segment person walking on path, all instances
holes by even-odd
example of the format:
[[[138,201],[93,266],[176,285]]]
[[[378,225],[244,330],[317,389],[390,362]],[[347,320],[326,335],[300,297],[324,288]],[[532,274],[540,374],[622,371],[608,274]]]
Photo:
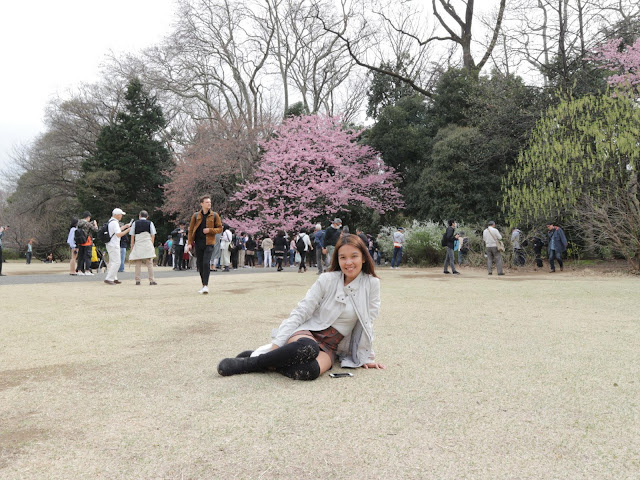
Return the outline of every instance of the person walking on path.
[[[394,232],[393,237],[393,254],[391,264],[391,269],[399,268],[401,262],[403,245],[405,240],[404,231],[404,227],[398,227],[396,232]]]
[[[324,250],[324,244],[325,232],[322,228],[320,223],[315,225],[315,230],[313,238],[315,246],[317,270],[317,274],[319,275],[323,273],[325,266],[325,261],[323,252]]]
[[[552,223],[547,224],[548,234],[548,246],[550,269],[551,274],[556,272],[554,260],[557,260],[561,271],[563,271],[563,264],[562,255],[567,249],[568,242],[562,228]]]
[[[455,229],[457,226],[455,220],[449,220],[448,225],[443,238],[443,243],[446,248],[445,260],[444,263],[444,274],[448,274],[452,273],[456,275],[460,274],[455,268],[454,245],[455,241],[459,239],[459,235],[455,234]],[[452,272],[447,271],[450,264]]]
[[[73,276],[77,275],[76,268],[76,264],[78,253],[78,249],[75,242],[75,232],[77,228],[78,220],[79,219],[73,218],[70,229],[68,234],[67,243],[70,249],[70,262],[69,264],[70,270],[69,274]]]
[[[211,199],[209,195],[205,195],[200,198],[201,209],[193,214],[190,221],[188,232],[188,238],[187,251],[191,250],[191,246],[195,241],[196,259],[197,267],[201,277],[202,287],[197,293],[204,294],[209,294],[208,284],[210,273],[209,264],[216,240],[216,234],[222,233],[223,225],[219,215],[211,210]]]
[[[495,221],[488,221],[488,227],[483,232],[483,240],[486,246],[488,274],[492,275],[493,262],[495,261],[498,275],[504,275],[503,270],[503,263],[501,251],[498,247],[499,246],[499,242],[502,238],[501,234],[495,227]]]
[[[283,230],[278,230],[275,238],[273,243],[274,253],[277,265],[277,272],[283,271],[283,262],[285,253],[288,253],[288,245],[289,243]]]
[[[157,285],[154,278],[153,261],[155,257],[155,251],[154,244],[156,233],[156,228],[152,221],[148,220],[148,211],[142,210],[139,214],[139,219],[133,223],[130,230],[131,242],[131,251],[128,259],[135,262],[135,277],[136,285],[140,285],[141,281],[141,264],[146,263],[150,285]]]
[[[271,251],[274,245],[272,240],[267,234],[261,242],[261,247],[263,251],[264,257],[264,268],[268,268],[271,267],[272,260],[271,255]]]
[[[91,223],[91,213],[86,210],[78,221],[75,236],[75,242],[78,248],[78,264],[76,268],[77,275],[93,275],[91,268],[91,260],[93,243],[91,236],[92,232],[98,232],[98,227],[97,223],[94,219]],[[83,242],[79,242],[81,236],[85,241]],[[79,229],[83,232],[78,232]]]
[[[31,262],[33,253],[33,239],[30,239],[28,242],[27,246],[26,255],[26,263],[28,266]]]
[[[300,229],[296,241],[296,248],[301,258],[299,266],[298,273],[302,273],[307,271],[306,262],[307,255],[313,250],[310,238],[304,229]]]
[[[271,343],[256,350],[243,352],[236,357],[223,359],[218,366],[218,372],[221,376],[274,371],[295,380],[314,380],[332,367],[338,358],[343,368],[386,369],[384,365],[375,360],[372,346],[373,340],[373,325],[380,311],[380,281],[375,272],[373,263],[366,246],[357,235],[342,236],[338,241],[329,271],[319,276],[304,298],[281,324]]]
[[[108,222],[108,233],[111,239],[106,244],[109,260],[107,268],[107,272],[104,283],[111,285],[119,284],[122,283],[118,280],[117,275],[120,264],[120,241],[121,237],[128,234],[132,224],[127,224],[122,230],[120,226],[120,222],[126,213],[119,208],[115,208],[112,212],[112,216]]]

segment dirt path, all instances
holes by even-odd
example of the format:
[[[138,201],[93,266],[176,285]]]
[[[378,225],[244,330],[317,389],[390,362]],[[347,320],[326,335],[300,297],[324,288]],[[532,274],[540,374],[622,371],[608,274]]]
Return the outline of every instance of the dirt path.
[[[134,286],[130,280],[114,288],[99,282],[0,285],[0,478],[95,479],[363,478],[380,479],[553,479],[635,478],[640,470],[640,376],[640,323],[638,316],[639,279],[625,276],[602,276],[592,273],[550,275],[537,272],[499,277],[465,269],[460,277],[444,276],[436,269],[381,270],[383,311],[376,324],[376,358],[389,366],[386,371],[356,370],[353,378],[332,379],[326,376],[309,383],[295,382],[272,373],[221,378],[215,371],[219,359],[267,342],[270,329],[278,325],[317,277],[311,273],[258,273],[212,277],[212,295],[198,297],[196,277],[167,277],[158,287]]]

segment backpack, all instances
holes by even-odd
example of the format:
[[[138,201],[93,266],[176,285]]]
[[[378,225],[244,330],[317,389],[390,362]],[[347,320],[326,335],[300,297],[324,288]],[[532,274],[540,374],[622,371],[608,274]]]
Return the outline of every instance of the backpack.
[[[74,241],[77,247],[87,242],[88,238],[87,239],[87,235],[84,230],[80,228],[76,228],[75,232],[74,233]]]
[[[448,238],[446,232],[443,235],[441,242],[441,246],[444,247],[446,247],[448,244]]]
[[[466,237],[464,237],[462,243],[462,244],[460,247],[460,251],[464,254],[466,254],[469,250],[469,239]]]
[[[99,240],[106,244],[110,241],[112,237],[109,233],[109,223],[114,220],[110,220],[110,221],[102,225],[99,229],[97,233],[97,240]]]
[[[306,245],[304,241],[304,237],[300,235],[299,234],[298,239],[296,242],[296,248],[298,252],[302,252],[305,251],[305,247]]]

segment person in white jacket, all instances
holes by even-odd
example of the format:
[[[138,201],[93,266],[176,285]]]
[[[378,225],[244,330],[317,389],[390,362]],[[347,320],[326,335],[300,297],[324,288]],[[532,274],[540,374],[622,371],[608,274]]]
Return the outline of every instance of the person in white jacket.
[[[373,339],[373,324],[379,313],[380,305],[380,282],[375,273],[373,261],[366,246],[357,235],[341,236],[336,246],[329,271],[321,275],[291,313],[274,333],[271,343],[254,352],[249,351],[243,352],[235,358],[226,358],[219,363],[218,373],[223,376],[256,372],[275,371],[295,380],[314,380],[332,367],[336,359],[340,359],[342,367],[385,369],[384,365],[375,361],[372,345]]]

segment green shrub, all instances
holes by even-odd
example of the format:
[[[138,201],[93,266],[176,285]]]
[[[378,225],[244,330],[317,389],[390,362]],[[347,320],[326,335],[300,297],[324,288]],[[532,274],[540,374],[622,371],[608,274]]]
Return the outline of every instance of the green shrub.
[[[18,251],[14,249],[8,248],[3,248],[2,252],[3,254],[3,258],[6,260],[16,260],[20,258],[20,255]]]

